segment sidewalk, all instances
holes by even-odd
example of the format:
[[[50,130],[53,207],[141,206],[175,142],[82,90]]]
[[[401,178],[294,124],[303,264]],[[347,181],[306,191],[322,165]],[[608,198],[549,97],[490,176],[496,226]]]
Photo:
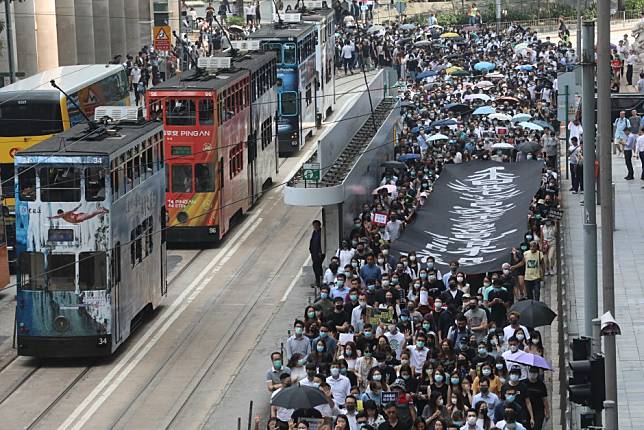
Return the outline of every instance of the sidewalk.
[[[626,173],[624,159],[613,156],[613,181],[615,182],[616,228],[614,235],[614,255],[616,311],[614,316],[621,325],[622,335],[617,337],[617,363],[619,422],[619,430],[641,430],[644,416],[644,335],[644,313],[641,308],[644,303],[644,265],[640,261],[644,251],[644,227],[641,221],[641,216],[644,211],[644,181],[639,181],[640,162],[635,163],[637,180],[629,181],[622,179]],[[583,241],[582,194],[573,195],[567,191],[570,187],[570,181],[564,181],[562,188],[567,195],[564,201],[565,221],[567,278],[568,312],[568,331],[570,338],[583,335],[584,301]],[[600,314],[602,314],[601,261],[601,235],[599,231],[598,236],[598,273]],[[598,231],[602,226],[599,205],[597,211]],[[582,408],[574,408],[573,415],[577,419]]]

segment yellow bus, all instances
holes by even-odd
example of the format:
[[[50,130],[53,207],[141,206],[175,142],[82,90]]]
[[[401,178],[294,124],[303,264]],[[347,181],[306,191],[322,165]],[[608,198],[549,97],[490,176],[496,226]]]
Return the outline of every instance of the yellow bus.
[[[14,154],[74,125],[85,121],[83,116],[65,95],[51,86],[50,81],[54,80],[59,87],[72,98],[91,119],[96,107],[110,105],[131,105],[128,77],[123,65],[98,65],[79,65],[59,67],[39,73],[7,86],[0,88],[0,176],[4,181],[4,203],[12,214],[14,205],[14,188],[12,179],[14,175]]]

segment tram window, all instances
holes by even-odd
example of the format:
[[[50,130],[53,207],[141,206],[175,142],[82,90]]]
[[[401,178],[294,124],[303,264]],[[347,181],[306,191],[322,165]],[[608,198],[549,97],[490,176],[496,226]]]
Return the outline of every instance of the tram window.
[[[136,229],[133,229],[130,234],[130,249],[131,265],[133,268],[136,264]]]
[[[174,99],[166,102],[166,125],[185,126],[195,125],[196,121],[196,114],[194,101],[187,99]]]
[[[142,239],[143,229],[141,225],[136,226],[136,260],[137,262],[141,262],[143,258],[142,253]]]
[[[166,162],[165,169],[166,176],[165,187],[165,191],[166,193],[169,192],[170,180],[170,170],[168,165]]]
[[[103,201],[105,198],[105,176],[104,169],[100,167],[90,167],[85,169],[85,197],[87,201]]]
[[[296,46],[295,43],[286,43],[284,44],[283,55],[283,63],[286,64],[297,64],[296,50]]]
[[[111,175],[112,200],[116,200],[118,197],[120,181],[119,180],[118,170],[118,166],[115,167],[113,162],[112,164]]]
[[[138,185],[140,180],[141,174],[141,159],[140,155],[137,154],[134,158],[133,164],[134,180],[134,186]]]
[[[79,169],[71,167],[47,167],[39,169],[41,198],[42,202],[73,202],[80,201],[80,178]]]
[[[146,236],[145,235],[146,239],[145,241],[146,245],[146,256],[151,255],[153,251],[153,240],[154,236],[153,227],[153,219],[151,215],[147,220],[147,227],[145,232]]]
[[[172,192],[177,193],[188,193],[192,192],[192,165],[186,164],[173,164],[172,167]]]
[[[19,192],[20,200],[25,201],[35,201],[36,197],[36,170],[32,165],[27,167],[19,167],[18,172]]]
[[[48,272],[48,289],[51,291],[75,291],[75,254],[50,254],[48,257],[48,262],[47,266]]]
[[[199,125],[212,125],[214,122],[214,105],[212,99],[200,99],[199,102]]]
[[[282,47],[281,43],[266,43],[264,47],[265,50],[270,51],[276,52],[277,56],[277,62],[282,62]]]
[[[24,252],[20,254],[19,262],[20,282],[20,288],[26,290],[42,290],[45,284],[44,269],[44,254],[39,252]]]
[[[107,277],[106,252],[84,252],[79,254],[79,287],[81,291],[86,290],[102,290],[107,288]]]
[[[128,159],[126,163],[126,188],[125,190],[126,192],[132,189],[134,185],[133,161],[132,159]]]
[[[154,170],[154,166],[153,153],[152,143],[150,143],[150,147],[149,145],[145,150],[145,163],[144,165],[146,173],[146,177],[151,176]]]
[[[197,193],[204,192],[213,192],[215,188],[215,179],[214,181],[215,168],[214,164],[195,164],[195,189]]]
[[[112,260],[113,279],[112,281],[114,285],[121,281],[121,243],[119,240],[116,244],[112,254],[113,262]]]
[[[291,91],[281,92],[280,99],[281,103],[281,114],[284,116],[293,116],[297,115],[297,92]]]

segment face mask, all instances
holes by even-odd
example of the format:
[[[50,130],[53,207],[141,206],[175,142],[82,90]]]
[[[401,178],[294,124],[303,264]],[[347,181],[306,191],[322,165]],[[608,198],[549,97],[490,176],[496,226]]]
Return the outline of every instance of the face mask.
[[[473,426],[476,425],[477,419],[476,417],[468,417],[467,419],[467,423],[469,426]]]
[[[398,278],[392,278],[391,281],[392,285],[397,285],[398,283]]]
[[[417,347],[421,349],[424,348],[425,344],[425,342],[420,340],[416,342]]]
[[[416,256],[412,255],[413,256],[409,256],[409,260],[411,261],[415,261],[416,260]]]
[[[382,287],[385,288],[389,286],[390,282],[389,280],[382,280]]]
[[[281,369],[282,365],[282,361],[280,360],[274,360],[273,363],[274,368],[278,370]]]
[[[324,292],[323,292],[320,294],[320,298],[323,299],[327,299],[328,297],[328,293]]]
[[[352,355],[352,351],[351,349],[347,349],[346,351],[345,349],[345,354],[343,355],[347,356],[351,356]]]
[[[335,307],[337,310],[341,310],[343,309],[343,305],[341,304],[336,304]]]
[[[433,269],[434,267],[434,263],[433,261],[429,261],[427,262],[427,266],[429,269]]]
[[[484,287],[486,288],[490,286],[490,282],[484,282],[483,284],[483,288]]]
[[[359,306],[363,308],[366,307],[367,303],[366,301],[359,301]]]
[[[531,340],[534,345],[538,345],[539,343],[539,339],[537,338],[532,338]]]
[[[510,403],[514,402],[516,398],[516,395],[512,394],[506,396],[506,400]]]
[[[390,253],[389,252],[387,249],[383,249],[385,250],[382,250],[383,255],[386,256]]]
[[[319,334],[321,338],[326,338],[328,334],[327,332],[320,332]]]
[[[402,374],[401,376],[404,380],[408,380],[410,377],[410,375],[408,374]]]
[[[457,279],[457,282],[463,282],[464,280],[465,279],[461,276],[459,276],[455,279]]]
[[[430,329],[430,324],[423,324],[422,326],[425,331],[429,331]]]
[[[346,375],[348,370],[346,369],[348,368],[341,368],[340,370],[340,374],[345,375]]]
[[[414,286],[415,289],[419,289],[421,286],[421,284],[419,283],[415,283]]]
[[[489,390],[489,387],[480,387],[480,391],[484,394],[487,394]]]
[[[512,382],[516,382],[519,381],[520,375],[519,375],[515,373],[510,375],[510,379]]]
[[[430,280],[428,281],[432,281],[432,282],[436,280],[436,276],[434,275],[429,275],[428,279]]]
[[[409,321],[410,317],[405,315],[401,316],[401,321],[405,322],[408,321]]]
[[[511,344],[510,349],[513,353],[517,352],[518,348],[518,346],[516,345],[512,345]]]
[[[351,266],[354,268],[357,268],[358,267],[358,263],[356,262],[351,262]]]
[[[427,274],[425,273],[420,273],[420,277],[421,279],[425,279],[427,278]]]
[[[452,379],[451,377],[451,381],[450,379],[452,385],[458,385],[460,383],[460,379],[458,378],[453,377]]]
[[[537,380],[539,374],[538,373],[530,372],[529,375],[529,380],[533,382]]]
[[[482,356],[487,354],[487,350],[484,348],[479,348],[478,351],[479,355],[483,355]]]
[[[332,376],[336,377],[339,376],[340,372],[339,368],[331,368],[331,372]]]
[[[375,285],[371,284],[370,283],[367,287],[368,290],[370,291],[374,291],[375,289]]]
[[[520,341],[524,340],[525,336],[522,334],[518,334],[517,333],[516,338]]]
[[[315,318],[315,314],[316,316],[315,312],[308,312],[307,314],[308,318]]]
[[[510,272],[510,270],[508,269],[504,269],[503,272],[504,275],[508,275]]]
[[[366,331],[365,330],[364,335],[366,338],[371,338],[373,334],[371,331]]]
[[[370,358],[372,357],[372,353],[370,352],[365,352],[364,355],[366,358]]]
[[[318,352],[323,352],[324,350],[324,346],[318,345],[316,348]]]
[[[295,329],[295,333],[296,335],[300,335],[304,332],[303,331],[302,327],[296,327]]]
[[[380,263],[380,265],[384,264],[385,260],[383,258],[379,258],[377,261],[379,265]]]
[[[454,426],[459,428],[463,425],[463,421],[459,421],[455,420],[456,421],[453,421]]]
[[[444,378],[443,375],[439,374],[436,374],[434,378],[435,382],[439,383],[443,382]]]
[[[402,365],[409,365],[409,360],[407,359],[402,359],[401,362]]]
[[[353,294],[351,295],[350,296],[350,300],[355,302],[356,300],[357,302],[358,296],[354,294]]]
[[[307,372],[307,376],[312,378],[316,375],[316,371],[314,370],[308,370]]]
[[[497,363],[496,362],[495,367],[498,370],[502,370],[503,368],[503,364],[501,363]]]
[[[483,376],[487,376],[486,377],[491,375],[491,369],[488,368],[484,368],[482,371]]]

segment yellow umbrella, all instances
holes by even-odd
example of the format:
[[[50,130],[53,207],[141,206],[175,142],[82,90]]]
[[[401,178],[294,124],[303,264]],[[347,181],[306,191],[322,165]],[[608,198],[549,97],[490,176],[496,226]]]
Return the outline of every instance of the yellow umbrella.
[[[459,34],[458,34],[454,32],[447,32],[440,35],[441,38],[452,38],[459,37]]]
[[[454,66],[448,68],[447,67],[446,72],[447,74],[451,75],[455,73],[460,71],[464,71],[464,70],[462,67]]]

